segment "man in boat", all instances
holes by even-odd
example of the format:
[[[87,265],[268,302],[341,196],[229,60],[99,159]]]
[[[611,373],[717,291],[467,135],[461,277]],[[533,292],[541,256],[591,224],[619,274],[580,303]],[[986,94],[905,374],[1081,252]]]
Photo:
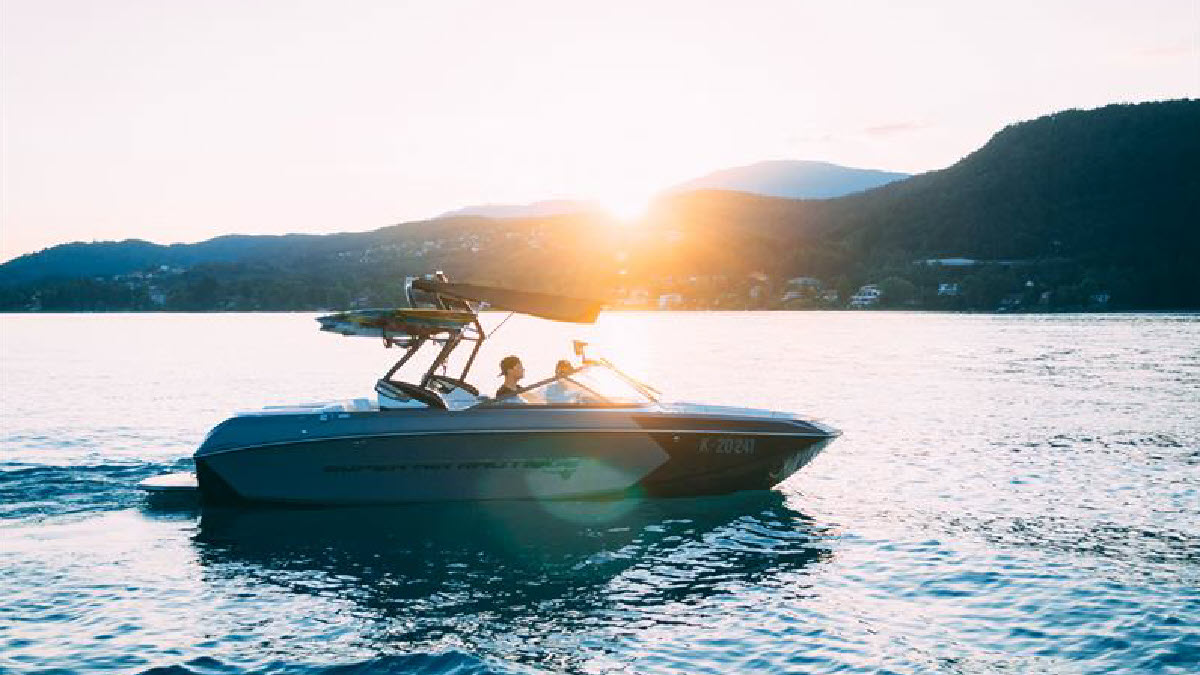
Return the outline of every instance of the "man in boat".
[[[498,400],[503,398],[515,396],[520,389],[519,384],[520,379],[524,377],[524,369],[521,360],[516,355],[510,355],[503,358],[500,363],[501,376],[504,378],[504,382],[497,390],[494,398]]]

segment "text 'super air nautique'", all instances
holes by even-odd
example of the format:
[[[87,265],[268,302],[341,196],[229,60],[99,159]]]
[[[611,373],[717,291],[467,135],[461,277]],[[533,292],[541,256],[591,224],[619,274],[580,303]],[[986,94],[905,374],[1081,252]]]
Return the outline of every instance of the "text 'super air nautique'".
[[[204,503],[376,504],[424,501],[705,495],[772,488],[808,463],[839,434],[836,430],[789,413],[658,401],[657,391],[621,372],[606,360],[586,358],[579,342],[576,351],[582,361],[568,374],[536,383],[507,398],[489,399],[465,381],[485,336],[478,318],[479,303],[554,320],[592,323],[601,307],[593,301],[449,282],[440,274],[424,279],[409,279],[406,286],[412,308],[352,311],[318,318],[322,330],[348,335],[373,337],[406,352],[376,385],[374,399],[272,408],[238,414],[214,427],[194,455],[199,490]],[[411,383],[395,376],[426,345],[437,350],[429,369]],[[453,350],[470,348],[459,377],[446,376],[444,367]],[[171,478],[161,477],[159,489],[171,489]]]

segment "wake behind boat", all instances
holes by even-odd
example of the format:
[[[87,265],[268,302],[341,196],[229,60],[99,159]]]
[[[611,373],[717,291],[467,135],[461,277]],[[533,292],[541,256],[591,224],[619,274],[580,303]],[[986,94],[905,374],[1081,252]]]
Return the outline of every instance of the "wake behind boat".
[[[425,279],[407,279],[406,290],[411,308],[344,312],[318,318],[322,330],[350,336],[373,337],[406,352],[376,384],[374,399],[269,408],[234,416],[212,429],[194,456],[199,490],[205,503],[377,504],[422,501],[589,498],[632,495],[694,496],[773,488],[809,462],[840,432],[785,412],[661,402],[656,391],[601,359],[587,358],[581,343],[575,343],[580,362],[568,371],[497,400],[483,396],[466,379],[486,337],[478,318],[480,304],[554,320],[591,323],[600,312],[599,302],[449,282],[440,273]],[[399,371],[428,346],[436,349],[431,365],[413,382],[397,378]],[[454,378],[446,373],[451,355],[466,349],[465,363]]]

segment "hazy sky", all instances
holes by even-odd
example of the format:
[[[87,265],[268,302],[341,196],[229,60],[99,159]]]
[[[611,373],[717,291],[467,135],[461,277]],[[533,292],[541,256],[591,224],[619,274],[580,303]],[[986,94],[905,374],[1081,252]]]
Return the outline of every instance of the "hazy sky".
[[[1006,124],[1066,108],[1200,95],[1200,0],[943,2],[655,2],[315,0],[0,0],[3,149],[0,260],[65,241],[138,237],[160,242],[195,241],[220,234],[365,230],[477,203],[585,197],[627,208],[660,188],[711,170],[766,159],[818,159],[856,166],[915,172],[948,166]]]

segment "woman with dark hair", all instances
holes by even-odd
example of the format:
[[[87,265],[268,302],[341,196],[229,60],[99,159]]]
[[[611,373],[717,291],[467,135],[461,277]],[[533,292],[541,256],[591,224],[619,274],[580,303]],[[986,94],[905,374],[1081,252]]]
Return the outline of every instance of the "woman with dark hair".
[[[576,370],[568,360],[558,360],[555,369],[555,380],[546,389],[545,395],[548,403],[557,404],[576,404],[580,402],[578,388],[562,379],[574,374]]]

